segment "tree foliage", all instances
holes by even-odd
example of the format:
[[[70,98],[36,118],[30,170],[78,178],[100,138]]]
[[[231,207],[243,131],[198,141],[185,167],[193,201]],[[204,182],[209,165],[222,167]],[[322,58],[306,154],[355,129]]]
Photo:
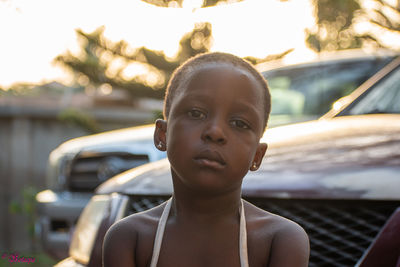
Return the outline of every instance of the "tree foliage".
[[[374,0],[374,4],[373,7],[369,13],[364,15],[368,18],[369,22],[377,26],[382,29],[398,34],[400,34],[400,0],[397,1],[397,5],[391,4],[383,0]],[[374,36],[373,38],[377,40]]]
[[[68,51],[63,54],[56,57],[55,62],[67,67],[77,74],[77,80],[82,82],[85,86],[90,85],[96,88],[104,84],[106,84],[114,88],[126,89],[133,97],[141,97],[162,98],[164,95],[164,90],[171,74],[182,62],[197,54],[209,51],[212,43],[211,25],[208,23],[199,23],[193,30],[182,37],[179,44],[179,50],[175,58],[169,58],[161,51],[157,51],[151,50],[145,47],[132,48],[126,41],[112,42],[104,37],[104,26],[90,33],[86,33],[81,30],[76,31],[81,40],[81,51],[79,55],[75,55]],[[140,75],[133,75],[129,73],[130,68],[136,67],[146,68],[146,74]]]
[[[184,35],[179,42],[179,49],[177,55],[173,58],[169,58],[161,51],[155,51],[145,47],[133,48],[126,41],[112,42],[104,37],[104,27],[101,27],[90,33],[86,33],[81,30],[76,31],[81,40],[81,52],[77,55],[68,51],[55,58],[55,62],[67,67],[74,73],[82,86],[97,88],[108,87],[122,89],[129,93],[132,98],[140,98],[144,97],[160,99],[164,97],[166,85],[175,69],[182,63],[195,55],[209,51],[212,44],[212,32],[210,23],[198,23],[192,31]],[[263,58],[249,57],[244,58],[254,64],[281,58],[292,51],[293,49],[274,55],[269,55]],[[129,69],[138,65],[146,70],[143,75],[129,75]]]
[[[356,32],[354,26],[357,21],[363,20],[375,25],[384,30],[400,34],[400,1],[397,2],[397,5],[393,5],[383,0],[371,0],[372,9],[366,9],[363,5],[363,1],[359,0],[313,0],[314,12],[317,26],[313,29],[308,29],[306,41],[309,47],[318,52],[325,51],[338,50],[363,47],[369,43],[377,47],[386,47],[377,34],[370,31],[362,33]]]
[[[263,58],[260,58],[249,56],[244,57],[244,59],[254,65],[257,64],[264,62],[281,59],[293,51],[294,51],[294,48],[291,48],[281,53],[269,55]]]
[[[308,30],[306,42],[314,50],[318,52],[330,50],[338,50],[361,47],[361,40],[355,33],[351,27],[355,12],[361,8],[356,0],[313,0],[314,10],[314,15],[316,19],[316,29]]]
[[[186,2],[194,1],[192,0],[141,0],[144,2],[154,5],[162,7],[181,7],[183,6],[183,2],[188,1]],[[225,3],[240,2],[244,0],[202,0],[199,7],[209,7],[214,6],[221,3]]]

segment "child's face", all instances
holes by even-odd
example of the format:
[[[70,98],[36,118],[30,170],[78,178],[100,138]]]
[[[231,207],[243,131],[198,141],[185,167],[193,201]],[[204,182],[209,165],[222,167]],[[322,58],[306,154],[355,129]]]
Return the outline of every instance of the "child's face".
[[[196,68],[187,80],[182,82],[184,88],[180,88],[172,102],[167,124],[166,142],[168,157],[171,164],[173,177],[186,185],[196,189],[205,189],[211,191],[227,191],[240,188],[242,179],[256,160],[259,165],[266,149],[266,144],[259,144],[259,140],[262,134],[264,118],[263,89],[252,75],[246,70],[223,63],[210,63]]]

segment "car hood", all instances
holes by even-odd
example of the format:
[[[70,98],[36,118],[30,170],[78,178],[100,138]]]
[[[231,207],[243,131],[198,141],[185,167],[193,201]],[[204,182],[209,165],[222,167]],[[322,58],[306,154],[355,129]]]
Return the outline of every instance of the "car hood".
[[[60,145],[50,153],[49,161],[55,163],[62,157],[67,156],[71,158],[79,153],[84,154],[109,153],[119,152],[121,153],[140,154],[144,154],[148,155],[150,161],[155,161],[166,157],[166,153],[162,152],[155,148],[153,138],[154,128],[154,124],[141,126],[131,127],[122,129],[109,131],[97,134],[75,138],[72,139],[65,142]]]
[[[74,153],[83,149],[86,150],[100,150],[106,147],[118,147],[123,146],[128,143],[142,143],[153,142],[154,124],[150,124],[152,125],[147,125],[127,128],[123,129],[109,131],[97,134],[75,138],[65,142],[58,147],[57,149],[65,153],[69,153],[70,152]]]
[[[242,188],[243,196],[252,197],[294,198],[335,199],[357,199],[400,200],[400,115],[385,115],[369,115],[340,117],[327,120],[321,120],[284,126],[267,130],[261,141],[268,142],[269,147],[263,162],[258,171],[248,173],[244,179]],[[125,194],[150,195],[168,195],[172,193],[172,185],[168,159],[159,161],[130,170],[119,175],[101,185],[96,192],[100,194],[119,192]]]

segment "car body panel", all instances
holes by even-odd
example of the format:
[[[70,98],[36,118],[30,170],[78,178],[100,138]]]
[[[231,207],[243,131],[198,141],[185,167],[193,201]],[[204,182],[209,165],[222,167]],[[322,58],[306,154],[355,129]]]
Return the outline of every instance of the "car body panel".
[[[296,60],[292,60],[288,62],[285,57],[280,60],[269,61],[257,64],[256,68],[259,72],[280,70],[288,65],[295,67],[300,67],[305,64],[312,66],[320,66],[323,62],[327,61],[332,62],[351,62],[355,59],[361,59],[359,60],[376,58],[395,57],[399,55],[399,53],[395,51],[388,49],[380,49],[369,51],[362,49],[345,49],[347,50],[335,51],[328,51],[319,53],[312,56],[312,58]]]
[[[357,264],[356,267],[366,267],[387,266],[400,267],[400,208],[398,208],[392,215],[382,229],[374,241],[366,252]]]
[[[101,149],[108,144],[112,146],[121,146],[129,142],[136,141],[134,142],[146,141],[148,140],[148,136],[153,134],[154,130],[154,125],[152,124],[147,125],[139,126],[116,130],[101,133],[87,136],[79,137],[69,140],[65,142],[57,148],[65,152],[74,151],[78,151],[83,148],[88,150],[95,149]]]

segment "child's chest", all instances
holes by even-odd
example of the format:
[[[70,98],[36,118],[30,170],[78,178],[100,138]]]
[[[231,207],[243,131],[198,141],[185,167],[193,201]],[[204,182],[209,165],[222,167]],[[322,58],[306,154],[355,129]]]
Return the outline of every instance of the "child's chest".
[[[197,227],[186,227],[170,226],[165,230],[159,254],[157,267],[167,267],[172,266],[177,267],[181,266],[202,267],[226,266],[235,267],[240,267],[240,258],[239,225],[235,224],[227,225],[224,227],[211,227],[207,228]],[[149,265],[151,257],[147,260]]]
[[[240,225],[234,220],[229,222],[220,224],[216,223],[211,227],[204,227],[193,225],[186,226],[176,225],[170,222],[166,227],[162,238],[157,259],[157,267],[181,266],[200,267],[228,266],[232,267],[241,266],[241,258],[252,267],[268,266],[271,244],[273,235],[267,231],[260,231],[250,223],[247,226],[246,237],[243,237]],[[146,235],[140,236],[137,246],[136,257],[136,266],[141,267],[149,267],[152,257],[155,252],[156,234],[156,228],[154,231],[149,231]],[[241,235],[243,241],[240,242]]]
[[[182,266],[200,267],[204,266],[209,267],[219,267],[223,266],[240,267],[240,250],[238,234],[227,235],[224,233],[212,233],[182,233],[181,235],[165,236],[165,242],[161,248],[160,255],[157,267],[166,267],[173,266],[177,267]]]

